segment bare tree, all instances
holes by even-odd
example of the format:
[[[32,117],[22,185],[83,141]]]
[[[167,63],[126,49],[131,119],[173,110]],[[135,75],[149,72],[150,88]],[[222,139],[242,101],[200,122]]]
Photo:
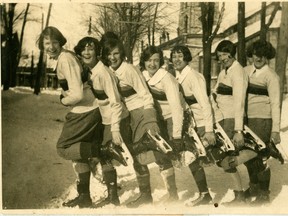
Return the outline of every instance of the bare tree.
[[[34,90],[34,94],[38,95],[40,93],[41,83],[41,77],[45,77],[46,61],[46,55],[44,55],[44,51],[42,50],[40,50],[39,61],[38,61],[36,77],[35,85]],[[49,24],[50,16],[52,7],[52,3],[49,4],[48,12],[46,20],[45,29]]]
[[[21,31],[20,40],[19,47],[20,45],[17,61],[17,65],[18,67],[21,58],[22,50],[22,46],[24,34],[26,22],[27,22],[27,17],[30,5],[31,4],[27,3],[26,9],[25,9],[23,21]]]
[[[155,29],[156,25],[156,22],[158,10],[159,3],[156,3],[155,8],[154,17],[153,15],[152,30],[152,46],[156,45],[155,44],[155,33],[156,27]]]
[[[28,20],[29,9],[31,5],[28,3],[26,6],[25,11],[24,9],[17,14],[15,11],[16,3],[10,4],[1,4],[1,20],[5,32],[1,36],[1,41],[5,41],[5,46],[1,46],[1,71],[2,83],[6,91],[10,87],[16,86],[17,68],[20,62],[20,58],[28,54],[22,48],[25,31],[25,26],[28,21],[34,21],[38,22],[37,18]],[[22,27],[20,31],[20,40],[18,36],[16,29],[14,29],[17,23],[22,22]]]
[[[127,60],[132,63],[133,61],[133,51],[136,46],[137,42],[141,42],[143,40],[148,41],[148,44],[155,44],[155,34],[163,30],[163,26],[159,24],[159,21],[165,17],[164,10],[166,6],[167,8],[167,3],[144,3],[139,2],[135,3],[116,3],[96,4],[93,5],[99,8],[94,12],[100,14],[96,24],[92,26],[93,31],[101,34],[108,31],[112,31],[116,33],[120,38],[122,40],[125,47],[126,48]],[[169,20],[166,15],[167,22]]]
[[[1,4],[1,21],[3,21],[4,34],[2,35],[1,36],[1,43],[6,42],[5,47],[1,47],[1,75],[3,87],[4,90],[8,90],[10,86],[11,87],[14,87],[16,84],[17,56],[19,49],[19,41],[17,33],[13,33],[14,15],[15,11],[16,3],[8,3],[10,4],[3,3],[5,4]],[[8,6],[8,11],[7,9]]]
[[[213,40],[219,29],[221,23],[225,8],[225,3],[222,3],[222,8],[215,28],[213,32],[213,30],[215,6],[215,2],[202,2],[200,3],[201,9],[201,15],[200,19],[202,24],[203,33],[202,37],[203,49],[203,66],[204,64],[203,74],[205,78],[206,81],[207,93],[210,94],[211,88],[211,49]]]
[[[261,10],[260,27],[260,39],[262,40],[266,40],[266,37],[269,27],[272,23],[276,15],[277,11],[281,8],[280,6],[280,2],[274,2],[274,8],[267,23],[266,22],[266,11],[267,5],[266,7],[266,2],[262,2]]]
[[[281,81],[280,85],[281,89],[281,98],[282,96],[283,98],[284,86],[286,78],[285,77],[287,60],[288,52],[287,46],[288,36],[288,2],[282,2],[282,14],[280,28],[278,40],[276,58],[276,69],[275,69],[279,76]],[[282,102],[282,98],[281,99]]]
[[[95,6],[99,8],[96,10],[100,15],[97,20],[97,24],[92,26],[93,30],[94,31],[101,34],[108,31],[112,31],[119,35],[120,38],[123,42],[127,56],[128,61],[132,63],[133,61],[132,52],[133,54],[133,49],[140,35],[143,31],[145,23],[146,18],[145,14],[149,8],[143,3],[109,3],[107,4],[95,4]]]
[[[237,23],[238,36],[237,59],[239,62],[243,67],[247,65],[246,59],[245,46],[245,2],[238,2],[238,25]]]

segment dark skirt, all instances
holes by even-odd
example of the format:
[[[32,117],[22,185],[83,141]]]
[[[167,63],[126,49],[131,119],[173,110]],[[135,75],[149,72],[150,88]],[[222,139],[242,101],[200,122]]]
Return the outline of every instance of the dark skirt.
[[[63,126],[62,131],[57,143],[57,151],[60,156],[67,160],[74,160],[87,159],[92,156],[91,150],[92,146],[98,145],[102,142],[103,132],[103,128],[102,121],[100,113],[99,108],[97,108],[91,111],[83,113],[75,113],[69,112],[66,116],[66,120]]]

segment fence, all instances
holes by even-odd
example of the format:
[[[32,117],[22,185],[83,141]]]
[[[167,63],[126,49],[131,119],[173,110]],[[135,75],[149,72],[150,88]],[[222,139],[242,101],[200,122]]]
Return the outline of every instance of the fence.
[[[29,87],[34,88],[35,83],[36,79],[36,74],[37,68],[25,67],[18,67],[16,74],[16,85],[19,86],[25,86]],[[51,68],[47,68],[44,76],[41,77],[41,79],[40,83],[42,88],[52,88],[57,89],[59,86],[57,76],[55,72]]]

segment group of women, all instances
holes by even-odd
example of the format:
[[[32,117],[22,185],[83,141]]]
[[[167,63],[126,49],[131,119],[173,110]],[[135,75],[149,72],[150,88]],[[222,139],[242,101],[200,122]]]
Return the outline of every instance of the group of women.
[[[206,148],[213,148],[217,142],[214,128],[221,127],[232,141],[235,147],[235,153],[226,155],[217,165],[233,178],[235,198],[228,205],[245,203],[264,204],[269,203],[270,169],[267,164],[268,154],[261,154],[245,147],[244,122],[265,142],[280,143],[280,87],[278,75],[268,67],[268,60],[275,56],[275,49],[267,41],[255,41],[247,51],[247,56],[253,59],[253,64],[244,68],[235,60],[236,48],[232,42],[225,40],[220,42],[216,49],[217,58],[222,63],[223,69],[219,74],[213,97],[207,97],[206,84],[203,75],[190,67],[189,63],[192,59],[190,51],[186,46],[176,45],[171,51],[170,59],[176,72],[175,77],[165,69],[163,53],[158,47],[150,46],[142,51],[139,68],[127,62],[123,44],[116,34],[108,32],[103,35],[100,41],[92,37],[83,37],[74,48],[74,53],[63,48],[67,40],[58,29],[50,26],[44,29],[38,41],[38,46],[57,62],[55,69],[62,89],[60,101],[63,105],[72,107],[67,116],[57,146],[57,153],[66,160],[71,160],[77,177],[77,197],[64,203],[63,206],[72,207],[100,207],[110,204],[118,206],[120,202],[117,190],[117,173],[111,161],[117,157],[120,145],[126,145],[133,158],[133,165],[136,175],[140,193],[137,199],[127,203],[127,207],[136,208],[142,205],[153,203],[148,164],[155,162],[158,166],[169,195],[167,202],[175,202],[179,200],[174,169],[175,161],[180,161],[186,151],[194,152],[187,141],[187,128],[182,126],[187,116],[195,120],[194,129]],[[188,165],[199,191],[199,197],[186,205],[193,206],[212,203],[203,166],[205,160],[197,157]],[[90,176],[97,163],[101,163],[104,181],[107,187],[108,197],[93,205],[90,194]],[[251,186],[244,191],[237,168],[242,162],[247,166]],[[172,146],[173,152],[165,153],[159,150],[152,138],[161,135]],[[256,201],[250,202],[252,197],[256,197]]]

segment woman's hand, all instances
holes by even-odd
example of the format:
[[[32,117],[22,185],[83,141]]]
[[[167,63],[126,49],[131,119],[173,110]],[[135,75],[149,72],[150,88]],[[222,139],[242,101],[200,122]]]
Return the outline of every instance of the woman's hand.
[[[236,132],[233,137],[233,142],[235,146],[237,149],[242,149],[240,148],[244,147],[244,138],[243,133],[240,133]]]
[[[278,132],[272,132],[271,135],[270,141],[271,139],[274,143],[275,144],[279,144],[281,142],[280,133]]]
[[[215,145],[216,143],[216,138],[214,132],[206,132],[203,137],[203,139],[207,141],[209,145]],[[204,146],[207,147],[209,146]]]
[[[123,142],[122,135],[121,137],[120,131],[114,131],[110,132],[112,133],[112,141],[117,145],[121,146],[121,145]]]

